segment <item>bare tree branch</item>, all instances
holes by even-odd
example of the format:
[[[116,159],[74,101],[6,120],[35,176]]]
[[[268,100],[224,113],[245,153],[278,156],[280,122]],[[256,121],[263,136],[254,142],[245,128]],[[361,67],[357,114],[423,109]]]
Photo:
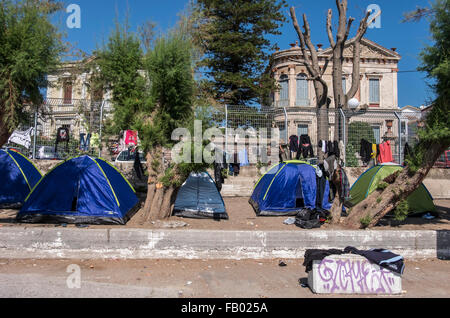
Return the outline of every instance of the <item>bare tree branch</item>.
[[[351,17],[350,16],[348,23],[347,22],[347,27],[343,42],[345,43],[347,40],[350,32],[351,26],[353,22],[355,19]]]
[[[334,49],[335,45],[336,45],[333,37],[332,28],[332,10],[330,9],[328,10],[326,26],[327,30],[328,37],[330,44],[331,48]]]

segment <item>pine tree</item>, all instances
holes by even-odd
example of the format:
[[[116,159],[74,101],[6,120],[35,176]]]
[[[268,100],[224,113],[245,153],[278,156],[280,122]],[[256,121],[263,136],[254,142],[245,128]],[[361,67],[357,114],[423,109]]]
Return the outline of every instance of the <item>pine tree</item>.
[[[228,1],[216,0],[198,0],[194,12],[194,38],[197,44],[203,49],[204,57],[198,66],[206,68],[205,86],[212,92],[214,97],[222,103],[233,105],[249,105],[260,102],[276,88],[274,81],[266,70],[269,64],[270,55],[275,48],[266,35],[277,35],[281,33],[277,29],[286,20],[280,9],[286,7],[285,0],[232,0]]]

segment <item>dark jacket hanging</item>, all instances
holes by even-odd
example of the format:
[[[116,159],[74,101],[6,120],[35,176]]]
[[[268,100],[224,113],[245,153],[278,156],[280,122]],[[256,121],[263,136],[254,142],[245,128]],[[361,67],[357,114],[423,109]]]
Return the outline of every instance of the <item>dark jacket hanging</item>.
[[[371,143],[364,139],[361,139],[360,149],[360,153],[361,159],[363,162],[367,164],[370,161],[372,152],[372,143]]]
[[[289,137],[289,148],[291,152],[298,152],[299,150],[299,143],[298,136],[294,135],[293,135]]]
[[[312,144],[309,135],[301,135],[300,138],[300,152],[304,159],[305,158],[314,157],[314,153]],[[297,159],[298,158],[301,156],[297,155]]]

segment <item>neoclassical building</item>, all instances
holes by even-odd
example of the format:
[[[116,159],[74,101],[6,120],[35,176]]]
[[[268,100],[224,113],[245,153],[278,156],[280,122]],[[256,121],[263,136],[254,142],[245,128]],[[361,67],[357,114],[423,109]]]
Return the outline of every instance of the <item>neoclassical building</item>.
[[[302,63],[303,55],[298,43],[292,44],[290,49],[274,52],[272,58],[271,71],[280,88],[272,94],[272,107],[278,110],[275,120],[277,125],[280,129],[280,135],[283,140],[285,136],[308,134],[314,144],[317,144],[317,135],[316,98],[312,80],[308,79],[306,67]],[[360,101],[361,109],[374,110],[380,111],[381,116],[374,116],[364,115],[358,116],[358,120],[369,122],[373,128],[377,141],[381,140],[384,135],[397,129],[392,123],[395,118],[393,112],[398,109],[397,74],[400,57],[395,48],[388,49],[363,37],[361,45],[360,88],[355,97]],[[350,89],[352,82],[353,38],[347,42],[343,55],[344,59],[342,83],[345,92]],[[330,125],[329,140],[333,139],[335,118],[333,109],[335,109],[332,85],[332,60],[322,78],[328,83],[328,96],[331,100],[329,121]],[[319,64],[323,67],[327,58],[332,55],[332,48],[323,49],[319,43],[318,48]],[[392,112],[383,117],[382,112]]]

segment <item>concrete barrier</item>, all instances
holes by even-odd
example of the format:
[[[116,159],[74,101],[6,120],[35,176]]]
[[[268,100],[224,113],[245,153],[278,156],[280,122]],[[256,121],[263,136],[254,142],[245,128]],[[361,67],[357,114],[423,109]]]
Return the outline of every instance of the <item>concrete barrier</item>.
[[[332,255],[325,258],[321,261],[314,261],[312,269],[308,274],[308,284],[313,292],[319,294],[401,294],[402,290],[402,282],[401,275],[386,269],[382,268],[376,264],[371,263],[363,256],[351,254],[345,254],[341,255]]]
[[[0,227],[0,258],[101,258],[150,259],[162,258],[173,259],[262,259],[285,258],[303,258],[306,250],[313,248],[318,249],[343,248],[351,246],[364,250],[372,248],[386,248],[406,258],[436,258],[448,259],[450,255],[450,231],[391,231],[387,230],[355,231],[333,231],[315,230],[283,231],[222,231],[200,230],[168,230],[122,229],[118,228],[108,229],[46,228]]]

